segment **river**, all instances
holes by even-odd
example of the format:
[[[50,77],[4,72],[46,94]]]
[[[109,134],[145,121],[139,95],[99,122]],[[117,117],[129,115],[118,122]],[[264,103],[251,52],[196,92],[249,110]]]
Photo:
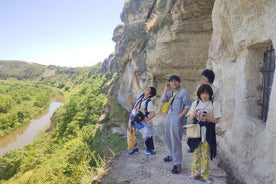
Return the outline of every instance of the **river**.
[[[32,120],[31,122],[24,125],[15,130],[8,135],[0,139],[0,156],[4,155],[5,153],[14,149],[21,148],[27,145],[32,142],[32,141],[40,131],[46,128],[46,127],[51,121],[50,119],[56,109],[60,107],[60,106],[64,104],[60,102],[52,102],[49,107],[48,112],[44,114],[37,119]]]

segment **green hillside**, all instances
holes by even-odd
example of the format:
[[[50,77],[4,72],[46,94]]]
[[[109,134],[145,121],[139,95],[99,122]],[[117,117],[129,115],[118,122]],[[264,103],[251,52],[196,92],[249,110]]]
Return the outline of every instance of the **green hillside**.
[[[36,77],[29,79],[27,75],[23,80],[13,80],[7,79],[16,74],[10,73],[8,78],[1,83],[1,90],[5,91],[12,88],[14,94],[18,94],[16,89],[22,91],[22,86],[30,85],[25,93],[26,99],[30,98],[27,94],[32,92],[33,85],[50,90],[48,94],[63,93],[64,97],[64,105],[56,111],[51,119],[51,125],[44,131],[29,145],[24,148],[9,152],[0,158],[0,183],[11,183],[15,184],[34,183],[90,183],[93,178],[108,161],[117,153],[126,147],[125,136],[117,134],[110,134],[110,128],[113,126],[126,126],[127,123],[128,113],[116,102],[114,93],[112,94],[117,79],[116,74],[113,76],[107,76],[101,73],[101,64],[92,67],[78,68],[71,68],[51,66],[53,68],[46,67],[47,69],[55,70],[54,74]],[[29,106],[35,107],[34,103],[28,103]],[[34,102],[36,98],[34,96],[30,101]],[[106,117],[99,122],[99,117]],[[24,62],[24,68],[29,68]],[[16,82],[18,89],[13,86]],[[14,106],[19,109],[16,102]],[[36,71],[40,71],[37,67]]]
[[[45,70],[47,69],[47,66],[42,65],[34,63],[30,63],[19,61],[6,61],[0,60],[0,79],[4,79],[13,78],[20,80],[25,79],[33,79],[38,77],[42,75]]]

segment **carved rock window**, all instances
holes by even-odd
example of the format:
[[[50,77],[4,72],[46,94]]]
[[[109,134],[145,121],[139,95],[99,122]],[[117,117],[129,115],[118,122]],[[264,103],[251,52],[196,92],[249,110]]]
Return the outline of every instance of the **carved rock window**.
[[[261,109],[260,118],[264,121],[268,120],[267,119],[267,118],[269,107],[270,98],[272,85],[273,83],[273,79],[275,68],[275,51],[273,47],[271,45],[271,48],[267,48],[267,49],[264,53],[264,57],[263,66],[260,70],[260,71],[262,74],[262,83],[260,87],[261,97],[260,103]]]

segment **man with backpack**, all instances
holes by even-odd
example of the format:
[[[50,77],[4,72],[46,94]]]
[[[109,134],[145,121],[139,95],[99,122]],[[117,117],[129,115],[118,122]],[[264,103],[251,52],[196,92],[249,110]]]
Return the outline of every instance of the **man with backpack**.
[[[144,90],[144,91],[137,99],[130,114],[127,136],[129,154],[131,155],[139,152],[135,138],[135,130],[139,130],[142,134],[143,139],[146,147],[146,149],[145,153],[150,155],[154,155],[155,154],[152,134],[148,123],[152,122],[151,121],[155,116],[155,108],[152,102],[151,103],[151,98],[155,96],[156,94],[156,90],[154,87],[150,87]],[[138,89],[138,90],[142,91],[137,75],[137,69],[136,67],[133,71],[136,85]]]

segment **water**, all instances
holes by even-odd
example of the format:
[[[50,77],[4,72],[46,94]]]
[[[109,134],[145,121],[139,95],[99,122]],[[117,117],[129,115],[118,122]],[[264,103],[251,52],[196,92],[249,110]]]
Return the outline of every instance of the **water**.
[[[63,103],[57,102],[52,102],[49,107],[49,108],[48,112],[37,119],[35,119],[29,123],[26,124],[15,130],[8,135],[0,139],[0,156],[4,155],[7,152],[14,149],[21,148],[29,144],[41,130],[42,130],[51,122],[50,119],[56,109],[62,105],[63,105]]]

